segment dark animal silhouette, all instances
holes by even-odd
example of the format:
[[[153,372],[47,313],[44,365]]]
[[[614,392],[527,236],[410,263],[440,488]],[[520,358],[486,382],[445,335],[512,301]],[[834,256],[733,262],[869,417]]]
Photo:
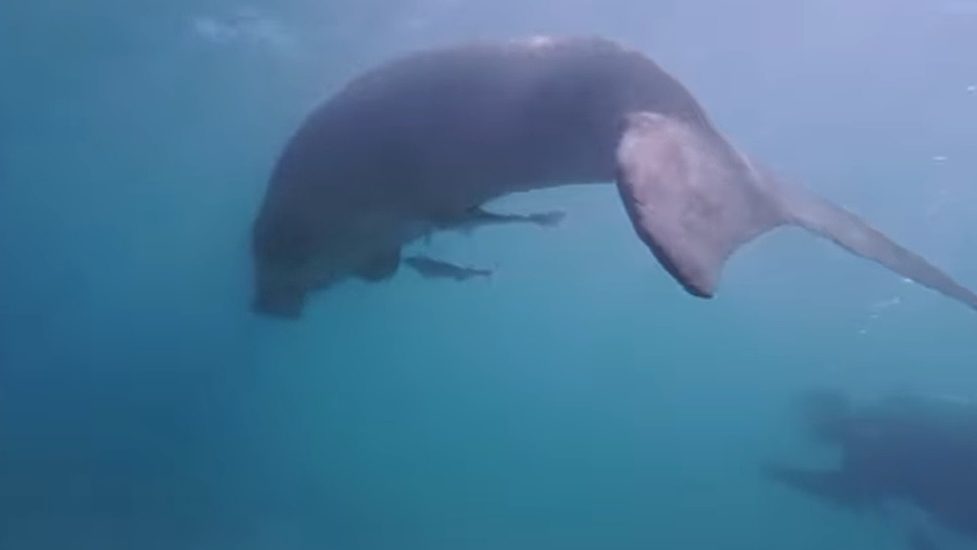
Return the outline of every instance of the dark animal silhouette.
[[[889,501],[905,501],[917,507],[942,526],[977,541],[977,402],[914,395],[893,396],[873,404],[857,407],[839,392],[817,391],[804,397],[801,408],[807,429],[816,440],[841,449],[841,461],[836,467],[821,469],[804,469],[775,464],[764,466],[765,473],[771,479],[831,503],[854,510],[877,509]],[[916,550],[937,548],[925,529],[912,528],[908,544]]]
[[[377,282],[391,277],[399,268],[402,246],[434,230],[500,221],[485,218],[480,207],[488,201],[515,192],[571,184],[615,181],[634,229],[664,267],[691,295],[713,297],[726,259],[744,243],[776,227],[791,224],[808,229],[925,286],[977,308],[977,295],[845,210],[781,180],[734,148],[716,129],[689,91],[646,56],[602,38],[538,38],[500,43],[474,44],[420,52],[391,62],[358,77],[312,113],[289,142],[276,165],[253,231],[256,286],[253,309],[267,315],[298,318],[311,291],[325,289],[350,276]]]

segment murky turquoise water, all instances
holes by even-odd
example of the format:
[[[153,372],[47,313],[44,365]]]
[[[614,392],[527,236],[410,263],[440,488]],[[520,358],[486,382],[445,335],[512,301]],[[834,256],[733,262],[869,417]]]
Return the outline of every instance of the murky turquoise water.
[[[609,549],[798,550],[904,548],[901,528],[878,516],[846,514],[762,480],[757,465],[772,456],[813,463],[823,457],[802,441],[786,409],[798,390],[830,384],[867,397],[897,389],[977,396],[977,317],[966,309],[798,231],[784,231],[752,244],[729,265],[720,297],[708,303],[684,295],[635,238],[612,186],[570,188],[506,198],[498,209],[564,208],[570,215],[558,230],[511,227],[434,238],[430,249],[453,260],[496,267],[492,281],[461,284],[424,280],[405,270],[387,285],[351,284],[315,299],[301,323],[281,324],[250,315],[249,227],[280,146],[309,109],[359,70],[414,48],[473,38],[505,38],[538,32],[602,34],[645,50],[688,85],[732,140],[783,172],[857,211],[972,286],[977,281],[977,5],[967,1],[851,0],[774,1],[502,0],[161,2],[6,0],[0,7],[0,543],[3,550],[92,549]]]

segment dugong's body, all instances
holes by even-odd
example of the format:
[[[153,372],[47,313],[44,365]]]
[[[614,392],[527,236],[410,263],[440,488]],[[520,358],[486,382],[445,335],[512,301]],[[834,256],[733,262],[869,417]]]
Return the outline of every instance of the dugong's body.
[[[265,314],[298,317],[308,293],[352,276],[381,281],[397,271],[402,245],[429,231],[467,223],[482,203],[509,193],[557,185],[615,181],[637,232],[668,271],[693,295],[712,296],[723,263],[738,245],[776,226],[791,222],[828,236],[854,252],[977,307],[977,296],[845,211],[796,189],[785,187],[738,152],[716,131],[689,92],[647,57],[600,38],[537,39],[496,44],[480,44],[422,52],[388,63],[355,79],[310,115],[281,154],[253,230],[257,285],[254,308]]]
[[[953,400],[921,395],[894,396],[873,404],[855,407],[841,394],[819,393],[808,399],[808,427],[818,441],[835,446],[841,452],[838,467],[821,469],[798,468],[778,465],[768,467],[766,472],[774,480],[835,504],[858,510],[880,507],[891,501],[905,501],[924,511],[933,521],[977,541],[977,404],[969,401]],[[911,532],[910,548],[936,548],[924,531],[917,528]]]

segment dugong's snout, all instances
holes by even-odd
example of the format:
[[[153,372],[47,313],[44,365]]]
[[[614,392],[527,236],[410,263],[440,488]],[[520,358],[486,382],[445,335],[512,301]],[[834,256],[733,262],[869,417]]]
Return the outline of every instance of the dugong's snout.
[[[251,308],[254,313],[261,315],[286,319],[296,319],[301,316],[309,289],[301,275],[301,270],[290,269],[266,258],[259,257],[255,267],[254,292]]]
[[[273,317],[295,319],[300,318],[310,286],[311,270],[316,252],[315,228],[309,226],[308,217],[296,215],[288,216],[280,210],[281,206],[278,201],[269,201],[264,207],[253,228],[252,252],[254,281],[254,291],[251,308],[254,313]]]
[[[252,311],[261,315],[286,319],[297,319],[301,316],[305,301],[306,294],[305,290],[295,287],[276,285],[259,285],[255,293],[252,304]]]

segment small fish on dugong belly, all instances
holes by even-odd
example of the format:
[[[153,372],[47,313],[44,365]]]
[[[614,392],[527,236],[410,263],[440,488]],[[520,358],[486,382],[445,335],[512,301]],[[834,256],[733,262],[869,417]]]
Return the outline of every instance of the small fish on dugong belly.
[[[484,278],[491,277],[492,270],[461,266],[437,260],[424,256],[411,256],[403,259],[403,262],[413,269],[419,274],[424,277],[431,278],[444,278],[459,281],[464,281],[479,277]]]
[[[693,296],[713,297],[724,262],[742,244],[774,228],[791,223],[826,237],[853,253],[875,261],[908,278],[977,308],[977,295],[847,211],[797,187],[790,186],[734,148],[711,123],[690,92],[645,55],[602,38],[539,38],[495,43],[476,43],[414,53],[375,68],[356,78],[311,113],[285,147],[277,163],[252,231],[256,286],[253,309],[265,315],[299,318],[309,294],[351,277],[377,282],[391,277],[400,266],[402,246],[435,230],[478,223],[473,217],[486,202],[510,193],[568,184],[614,182],[637,233],[667,271]]]

